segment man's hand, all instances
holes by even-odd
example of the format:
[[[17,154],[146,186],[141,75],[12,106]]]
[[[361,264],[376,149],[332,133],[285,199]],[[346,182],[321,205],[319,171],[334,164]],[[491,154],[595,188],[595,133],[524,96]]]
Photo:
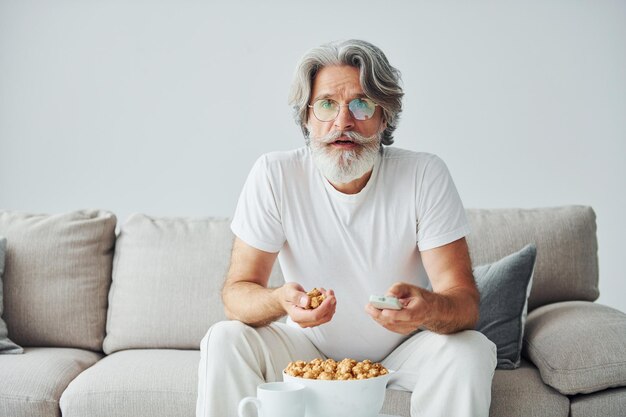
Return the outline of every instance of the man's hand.
[[[305,309],[309,301],[305,290],[298,283],[287,283],[276,290],[276,295],[280,304],[292,320],[303,328],[319,326],[331,320],[336,310],[336,299],[333,290],[326,290],[320,287],[320,290],[325,297],[324,301],[316,309]]]
[[[406,335],[411,333],[426,323],[428,312],[428,304],[424,297],[424,291],[428,291],[407,283],[400,282],[393,285],[388,291],[386,295],[390,295],[396,297],[403,306],[403,310],[396,310],[386,309],[380,310],[367,303],[365,310],[370,316],[382,326],[391,331],[401,334]]]
[[[421,252],[422,261],[433,288],[433,292],[407,283],[396,283],[389,289],[388,294],[397,297],[404,307],[401,311],[379,310],[370,305],[366,306],[366,311],[379,323],[389,330],[403,334],[408,334],[421,327],[437,333],[448,334],[475,328],[478,318],[480,295],[475,284],[466,240],[463,238],[446,245]]]

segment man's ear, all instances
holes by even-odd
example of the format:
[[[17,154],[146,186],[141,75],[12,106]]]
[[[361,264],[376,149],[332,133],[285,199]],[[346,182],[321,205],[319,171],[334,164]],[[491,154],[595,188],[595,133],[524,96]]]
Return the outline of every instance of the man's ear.
[[[382,131],[386,130],[387,126],[387,122],[383,117],[381,125],[380,132],[384,132]]]

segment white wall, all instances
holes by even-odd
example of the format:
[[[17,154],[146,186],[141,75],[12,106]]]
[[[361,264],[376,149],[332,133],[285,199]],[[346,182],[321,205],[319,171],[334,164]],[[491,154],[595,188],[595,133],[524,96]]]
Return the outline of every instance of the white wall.
[[[626,276],[622,265],[626,219],[622,211],[626,202],[626,2],[621,0],[443,1],[390,2],[378,1],[312,2],[239,0],[231,2],[170,1],[16,1],[0,0],[0,208],[43,212],[55,212],[91,207],[113,210],[122,222],[132,211],[169,216],[231,216],[241,186],[253,161],[263,152],[301,146],[303,142],[285,100],[296,60],[309,48],[332,39],[360,37],[379,45],[403,74],[406,92],[405,111],[395,139],[398,147],[437,153],[448,163],[467,207],[532,207],[574,204],[593,205],[598,217],[601,302],[626,311]]]

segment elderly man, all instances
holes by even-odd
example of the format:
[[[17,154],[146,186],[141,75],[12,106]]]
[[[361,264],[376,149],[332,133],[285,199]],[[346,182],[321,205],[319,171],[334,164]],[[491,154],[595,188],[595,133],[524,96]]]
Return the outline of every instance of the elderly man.
[[[445,164],[437,156],[390,147],[401,109],[402,92],[399,72],[391,66],[381,50],[365,41],[351,40],[323,45],[308,52],[297,66],[290,99],[307,146],[292,151],[267,153],[256,161],[244,185],[231,226],[235,238],[230,267],[222,294],[228,321],[213,325],[202,342],[197,417],[234,417],[239,399],[255,393],[257,384],[281,379],[281,372],[290,361],[323,358],[381,361],[388,368],[396,370],[388,387],[411,392],[411,416],[487,416],[489,412],[491,384],[496,362],[495,344],[473,329],[477,323],[479,296],[475,285],[465,237],[469,231],[464,209]],[[395,295],[402,304],[401,310],[379,309],[368,303],[369,295]],[[286,283],[279,288],[267,288],[270,272],[278,256]],[[317,309],[307,309],[307,290],[319,287],[326,297]],[[286,315],[286,324],[276,321]]]

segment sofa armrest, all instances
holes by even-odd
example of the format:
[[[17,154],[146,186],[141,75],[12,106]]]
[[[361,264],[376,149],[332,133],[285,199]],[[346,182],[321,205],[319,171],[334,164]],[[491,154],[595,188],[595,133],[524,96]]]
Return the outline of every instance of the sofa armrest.
[[[539,370],[543,381],[565,395],[596,392],[611,387],[626,386],[626,314],[613,308],[590,302],[580,301],[571,301],[551,304],[534,310],[529,314],[525,330],[523,355],[533,362]]]

